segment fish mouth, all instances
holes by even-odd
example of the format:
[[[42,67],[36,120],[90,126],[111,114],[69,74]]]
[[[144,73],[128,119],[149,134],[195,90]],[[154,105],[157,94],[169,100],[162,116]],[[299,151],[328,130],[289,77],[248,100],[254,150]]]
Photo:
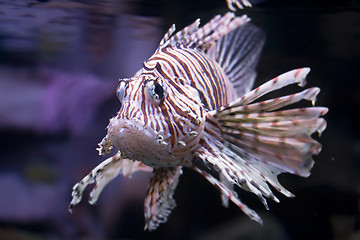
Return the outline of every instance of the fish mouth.
[[[110,120],[108,127],[108,136],[113,146],[117,147],[127,158],[134,160],[141,161],[145,164],[152,167],[166,166],[166,167],[178,164],[173,155],[170,142],[170,136],[160,133],[149,127],[145,126],[143,122],[136,119],[123,119],[115,117]]]

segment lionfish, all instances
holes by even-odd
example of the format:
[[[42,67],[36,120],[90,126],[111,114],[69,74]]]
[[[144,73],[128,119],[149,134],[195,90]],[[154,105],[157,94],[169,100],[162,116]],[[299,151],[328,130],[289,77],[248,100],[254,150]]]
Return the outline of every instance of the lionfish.
[[[131,78],[121,79],[117,89],[117,94],[121,107],[117,114],[111,118],[107,127],[107,134],[99,144],[99,154],[104,155],[111,152],[112,146],[118,147],[119,151],[96,167],[78,183],[74,185],[69,210],[81,201],[84,190],[88,184],[96,183],[90,195],[89,203],[94,204],[105,186],[118,175],[130,176],[134,172],[142,170],[152,172],[144,206],[145,230],[154,230],[162,223],[166,222],[169,215],[176,205],[173,195],[184,166],[199,173],[221,192],[223,205],[228,207],[229,199],[253,220],[262,223],[260,216],[241,201],[234,190],[235,185],[256,195],[268,210],[266,198],[279,202],[278,198],[272,192],[269,185],[288,197],[294,196],[280,184],[276,176],[282,173],[290,173],[305,177],[309,176],[313,163],[312,155],[319,154],[322,146],[310,136],[315,132],[322,133],[326,127],[326,121],[321,117],[327,113],[327,107],[313,107],[320,88],[313,87],[291,95],[260,101],[260,97],[273,91],[295,83],[302,87],[311,68],[301,68],[287,72],[250,91],[256,75],[255,69],[265,40],[265,34],[258,28],[250,23],[250,19],[245,15],[238,17],[229,12],[223,16],[218,15],[201,27],[199,19],[175,34],[175,24],[171,27],[162,39],[154,54],[144,63],[142,68]],[[313,106],[298,108],[286,107],[302,100],[310,100]],[[211,175],[218,172],[218,176]]]

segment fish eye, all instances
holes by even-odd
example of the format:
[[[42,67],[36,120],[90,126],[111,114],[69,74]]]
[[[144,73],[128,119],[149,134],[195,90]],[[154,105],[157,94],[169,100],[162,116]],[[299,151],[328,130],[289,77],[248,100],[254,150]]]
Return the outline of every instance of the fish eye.
[[[116,94],[117,96],[120,101],[121,104],[124,98],[126,89],[128,85],[128,80],[126,79],[121,79],[119,85],[118,85]]]
[[[165,86],[160,83],[156,80],[154,81],[148,81],[146,84],[146,86],[148,90],[149,94],[153,99],[155,102],[160,103],[165,97],[166,91]]]
[[[162,86],[158,83],[156,83],[154,84],[155,88],[154,90],[156,95],[157,95],[159,99],[162,99],[164,96],[164,90]]]

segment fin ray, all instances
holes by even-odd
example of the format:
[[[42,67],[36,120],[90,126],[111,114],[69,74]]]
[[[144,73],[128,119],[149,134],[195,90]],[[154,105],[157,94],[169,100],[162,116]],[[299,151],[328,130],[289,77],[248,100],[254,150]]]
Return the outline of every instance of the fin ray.
[[[181,44],[189,48],[194,48],[207,54],[209,58],[219,63],[226,75],[230,80],[240,96],[248,92],[253,84],[256,75],[255,68],[259,60],[261,51],[265,41],[265,34],[257,27],[249,23],[250,19],[245,15],[238,17],[233,13],[228,12],[223,16],[217,15],[203,26],[199,28],[200,20],[198,19],[193,23],[173,35],[175,29],[174,25],[170,28],[161,41],[159,48],[163,48],[169,45]]]
[[[127,159],[119,152],[111,157],[105,160],[97,166],[87,175],[79,182],[74,185],[72,193],[72,199],[69,206],[69,211],[72,212],[72,208],[80,202],[82,198],[84,191],[89,184],[95,183],[94,189],[90,192],[89,203],[91,204],[95,204],[106,185],[121,173],[126,177],[128,177],[132,174],[137,171],[149,171],[153,168],[147,166],[140,162]]]
[[[228,142],[230,148],[234,151],[240,154],[244,154],[248,153],[257,159],[278,168],[282,171],[300,175],[305,177],[309,175],[309,171],[313,165],[312,155],[318,154],[321,150],[321,145],[315,140],[310,137],[316,130],[320,134],[326,127],[326,122],[321,116],[327,113],[327,108],[319,107],[314,107],[285,110],[278,110],[278,109],[302,100],[310,100],[314,104],[316,97],[319,92],[319,88],[310,88],[298,93],[282,97],[254,103],[253,101],[270,92],[293,83],[299,83],[302,87],[305,82],[305,78],[310,69],[307,68],[293,70],[269,81],[226,106],[215,113],[213,117],[218,124],[223,135],[224,140]]]
[[[215,54],[214,52],[215,59],[223,69],[227,76],[233,84],[237,92],[238,96],[241,96],[248,92],[252,86],[256,75],[255,68],[259,60],[262,48],[265,42],[265,36],[264,32],[254,25],[250,23],[246,23],[232,31],[219,40],[215,47]]]
[[[245,7],[252,7],[252,5],[250,1],[246,0],[226,0],[228,7],[230,10],[235,12],[236,10],[235,6],[239,8],[239,9],[243,9]]]
[[[179,166],[174,168],[154,168],[152,176],[150,182],[146,198],[144,203],[145,225],[145,229],[150,231],[154,230],[162,223],[166,222],[168,217],[172,211],[176,206],[175,200],[173,199],[173,195],[176,187],[178,183],[179,178],[182,172],[182,168],[183,167]]]
[[[316,96],[319,92],[319,88],[310,88],[296,94],[254,103],[259,97],[290,84],[297,83],[302,87],[305,82],[305,78],[310,69],[303,68],[291,71],[269,81],[218,110],[208,112],[204,135],[200,142],[200,146],[197,152],[198,157],[206,163],[210,163],[220,174],[220,179],[226,178],[227,182],[234,184],[247,191],[254,193],[267,209],[268,207],[265,197],[279,202],[269,187],[270,184],[278,191],[288,197],[295,196],[279,183],[277,176],[282,173],[287,172],[305,177],[309,176],[313,163],[312,155],[319,154],[322,145],[310,136],[315,132],[321,133],[326,127],[326,121],[321,117],[327,113],[328,109],[323,107],[312,107],[281,110],[284,106],[303,100],[315,101]],[[221,190],[217,183],[212,184]]]
[[[200,174],[206,179],[214,186],[217,188],[225,195],[235,204],[248,216],[253,220],[261,224],[262,224],[262,220],[258,214],[253,210],[243,203],[240,200],[237,196],[236,192],[233,191],[229,189],[222,183],[217,179],[208,173],[202,170],[194,165],[190,167]]]
[[[298,83],[299,86],[303,86],[307,83],[305,79],[311,68],[301,68],[299,69],[293,70],[285,73],[267,82],[262,85],[230,103],[221,110],[225,110],[229,108],[234,109],[236,107],[243,106],[248,104],[254,101],[264,95],[268,93],[276,90],[282,88],[291,84]]]

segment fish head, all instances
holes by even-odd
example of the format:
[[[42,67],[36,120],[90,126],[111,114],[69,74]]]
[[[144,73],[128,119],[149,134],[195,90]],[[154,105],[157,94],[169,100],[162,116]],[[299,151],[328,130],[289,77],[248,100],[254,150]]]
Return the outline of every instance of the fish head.
[[[112,145],[118,148],[127,158],[140,161],[149,166],[154,167],[171,167],[186,164],[192,159],[193,152],[198,144],[205,125],[205,115],[198,92],[192,87],[186,84],[180,85],[171,80],[155,76],[140,76],[129,79],[121,79],[116,92],[122,106],[116,116],[111,119],[108,128],[108,137]]]

